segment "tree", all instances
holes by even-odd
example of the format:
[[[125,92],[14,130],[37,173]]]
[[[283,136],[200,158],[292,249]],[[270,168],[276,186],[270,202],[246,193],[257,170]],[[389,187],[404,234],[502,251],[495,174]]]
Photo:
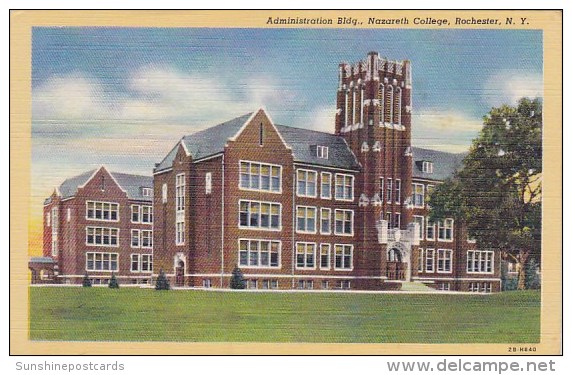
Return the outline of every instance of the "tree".
[[[163,270],[161,269],[158,277],[156,281],[155,291],[156,290],[170,290],[170,285],[168,280]]]
[[[469,235],[477,240],[477,245],[481,248],[500,249],[504,258],[509,258],[517,262],[518,278],[518,289],[525,289],[526,267],[531,259],[540,260],[541,221],[542,125],[542,105],[539,99],[531,100],[523,97],[516,107],[505,105],[498,108],[492,108],[488,115],[484,117],[484,126],[463,161],[463,165],[453,176],[435,189],[430,198],[431,217],[436,220],[446,217],[451,217],[466,225]]]
[[[238,267],[235,267],[232,273],[231,281],[230,285],[231,289],[244,289],[246,288],[246,284],[241,271]]]
[[[84,287],[91,287],[92,285],[91,281],[88,274],[86,272],[83,278],[82,285]]]
[[[117,289],[119,288],[119,284],[117,279],[114,273],[112,273],[112,275],[108,285],[110,289]]]

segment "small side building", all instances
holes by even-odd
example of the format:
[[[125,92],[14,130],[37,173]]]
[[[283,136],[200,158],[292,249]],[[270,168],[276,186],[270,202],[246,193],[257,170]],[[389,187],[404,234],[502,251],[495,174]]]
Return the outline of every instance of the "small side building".
[[[66,180],[44,201],[43,216],[43,257],[35,257],[30,260],[29,267],[32,273],[32,283],[65,283],[76,284],[81,282],[86,273],[94,285],[106,284],[114,273],[121,284],[143,284],[150,283],[153,266],[153,209],[152,205],[153,193],[152,177],[113,172],[103,166]]]

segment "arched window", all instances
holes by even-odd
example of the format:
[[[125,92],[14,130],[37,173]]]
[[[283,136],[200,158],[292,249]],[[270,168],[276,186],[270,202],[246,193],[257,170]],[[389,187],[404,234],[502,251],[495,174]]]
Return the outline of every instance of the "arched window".
[[[394,94],[394,90],[392,85],[389,85],[386,91],[385,102],[385,114],[384,121],[387,123],[391,123],[393,119],[393,110]]]
[[[400,87],[397,87],[395,91],[394,100],[394,118],[393,122],[400,125],[401,123],[401,105],[402,101],[401,99],[402,91]]]
[[[385,93],[385,88],[384,84],[380,83],[378,90],[378,94],[379,108],[379,120],[380,124],[383,124],[384,120],[384,113]]]
[[[353,97],[353,89],[352,91],[351,89],[347,91],[346,98],[346,109],[347,113],[346,120],[346,125],[353,124],[352,122],[351,124],[353,114],[352,111],[352,106],[354,102]]]

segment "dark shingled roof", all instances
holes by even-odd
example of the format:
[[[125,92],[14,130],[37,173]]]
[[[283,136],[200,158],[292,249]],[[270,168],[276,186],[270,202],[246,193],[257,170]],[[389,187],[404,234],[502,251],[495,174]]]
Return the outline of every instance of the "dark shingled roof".
[[[360,170],[360,164],[343,137],[329,133],[297,128],[281,125],[275,125],[282,136],[284,140],[292,150],[295,162],[355,170]],[[318,158],[316,150],[317,145],[328,147],[328,159]]]
[[[234,136],[251,116],[252,112],[231,120],[186,136],[181,139],[186,149],[190,154],[193,160],[201,159],[224,151],[224,147],[228,139]],[[179,143],[178,143],[156,167],[154,171],[160,171],[172,167],[172,163],[177,153]]]
[[[295,161],[310,164],[357,170],[360,166],[355,156],[351,151],[343,138],[333,134],[280,125],[275,125],[288,147],[292,149]],[[182,141],[186,149],[190,154],[193,160],[197,160],[223,152],[228,139],[235,136],[253,113],[249,113],[229,121],[183,137]],[[155,168],[155,172],[170,168],[177,152],[178,143]],[[317,158],[315,145],[329,146],[329,159]]]
[[[415,147],[412,147],[413,158],[413,178],[419,178],[431,180],[437,180],[441,181],[453,175],[456,170],[462,166],[462,161],[466,155],[466,153],[451,153]],[[424,173],[422,170],[422,161],[428,161],[433,162],[433,173]]]
[[[152,201],[152,189],[151,192],[151,196],[142,196],[142,187],[153,189],[153,178],[149,176],[136,175],[123,173],[113,172],[108,171],[118,183],[122,189],[126,191],[129,199],[147,201]],[[86,183],[97,170],[97,169],[86,172],[74,177],[67,179],[59,186],[58,190],[62,198],[63,199],[75,196],[78,188]],[[45,203],[49,203],[49,199]]]

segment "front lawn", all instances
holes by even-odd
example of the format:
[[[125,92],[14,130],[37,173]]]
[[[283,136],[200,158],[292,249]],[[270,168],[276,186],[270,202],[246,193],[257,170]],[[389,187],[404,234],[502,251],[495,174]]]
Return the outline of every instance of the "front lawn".
[[[30,336],[31,340],[132,341],[243,342],[402,343],[538,343],[540,334],[540,295],[539,291],[509,292],[487,295],[315,293],[274,293],[222,292],[191,290],[156,291],[152,289],[124,288],[113,290],[108,288],[32,287],[30,291]]]

